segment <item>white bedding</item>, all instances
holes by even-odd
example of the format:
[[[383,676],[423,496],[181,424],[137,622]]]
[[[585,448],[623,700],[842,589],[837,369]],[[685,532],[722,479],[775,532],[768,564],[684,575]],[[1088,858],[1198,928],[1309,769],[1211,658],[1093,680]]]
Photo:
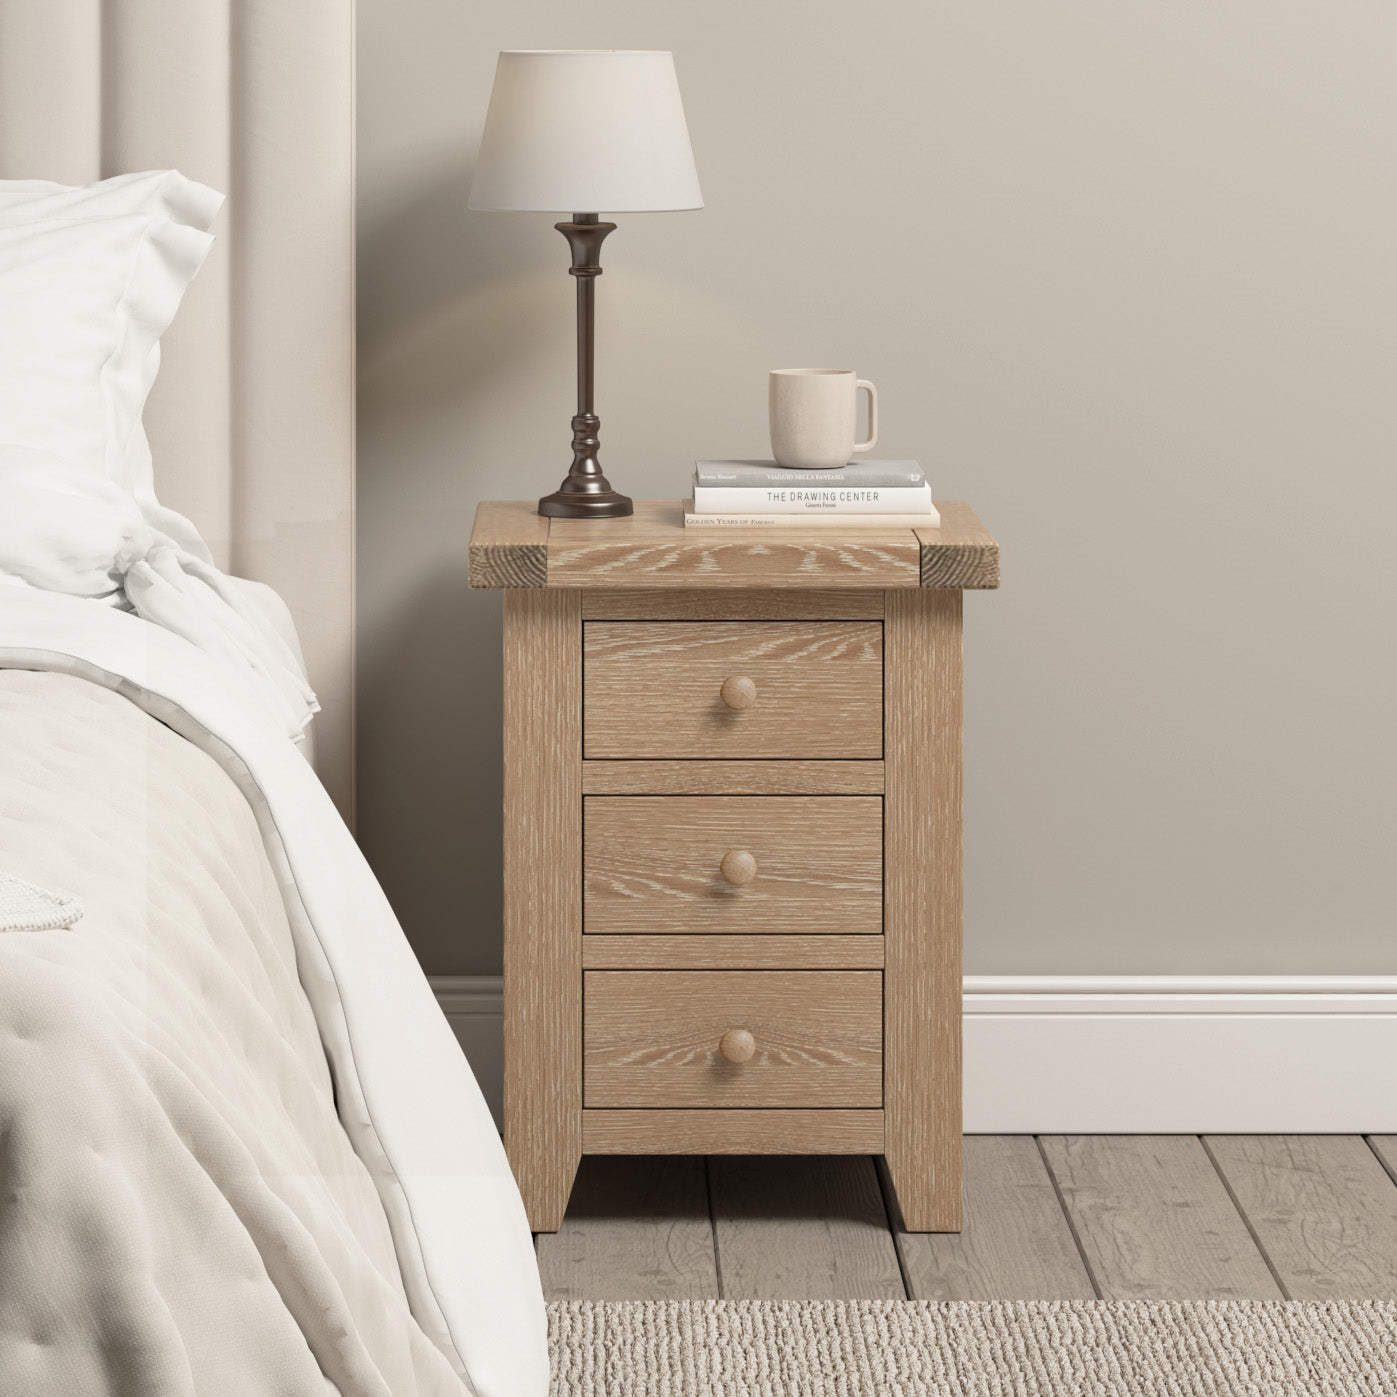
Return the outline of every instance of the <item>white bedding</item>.
[[[318,705],[306,677],[286,606],[269,588],[254,596],[255,584],[226,575],[213,566],[209,552],[191,522],[151,501],[144,503],[124,487],[29,449],[0,442],[0,583],[94,600],[136,613],[233,666],[255,671],[257,701],[272,707],[285,733],[300,742]],[[273,619],[279,606],[283,624]]]
[[[299,742],[318,707],[294,642],[288,644],[270,599],[251,596],[247,584],[223,575],[193,523],[161,505],[155,496],[152,458],[141,415],[160,363],[160,341],[214,241],[209,229],[224,197],[171,169],[116,176],[77,188],[30,180],[0,182],[0,583],[96,599],[137,613],[230,663],[249,667],[260,675],[261,701],[275,707],[286,731]]]
[[[526,1219],[492,1122],[474,1080],[386,901],[329,799],[264,703],[249,700],[250,676],[135,616],[70,596],[0,588],[0,671],[0,694],[0,867],[85,903],[75,927],[0,936],[0,1391],[22,1393],[236,1394],[543,1397],[548,1387],[544,1310]]]

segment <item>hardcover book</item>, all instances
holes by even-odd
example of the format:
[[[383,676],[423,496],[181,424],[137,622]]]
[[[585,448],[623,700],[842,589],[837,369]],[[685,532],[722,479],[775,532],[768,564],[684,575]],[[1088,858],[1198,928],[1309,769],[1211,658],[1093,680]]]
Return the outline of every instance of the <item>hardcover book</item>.
[[[799,485],[750,488],[744,487],[693,487],[694,511],[701,513],[786,513],[800,515],[822,513],[853,515],[863,513],[892,514],[896,513],[925,514],[931,509],[931,493],[929,485],[894,487],[813,486],[803,483]]]
[[[920,486],[926,483],[923,471],[916,461],[867,459],[849,462],[845,467],[829,470],[812,470],[787,469],[765,460],[699,460],[695,462],[694,483],[696,487],[759,488],[794,486],[895,488]]]
[[[940,528],[940,514],[933,505],[925,514],[844,514],[825,512],[791,514],[761,513],[701,513],[691,506],[686,508],[683,521],[686,528],[739,529],[745,528],[841,529],[851,533],[866,529],[885,529]]]

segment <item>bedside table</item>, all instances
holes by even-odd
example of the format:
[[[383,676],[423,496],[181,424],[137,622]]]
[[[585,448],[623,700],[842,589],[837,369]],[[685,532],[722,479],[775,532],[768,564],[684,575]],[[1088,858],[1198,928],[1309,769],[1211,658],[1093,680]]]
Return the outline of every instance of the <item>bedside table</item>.
[[[961,1204],[961,590],[998,586],[998,547],[965,503],[940,503],[941,529],[684,530],[679,502],[637,502],[634,517],[599,522],[540,518],[532,502],[481,504],[468,550],[471,587],[504,590],[505,1143],[534,1230],[556,1231],[582,1154],[842,1153],[883,1155],[909,1231],[959,1231]]]

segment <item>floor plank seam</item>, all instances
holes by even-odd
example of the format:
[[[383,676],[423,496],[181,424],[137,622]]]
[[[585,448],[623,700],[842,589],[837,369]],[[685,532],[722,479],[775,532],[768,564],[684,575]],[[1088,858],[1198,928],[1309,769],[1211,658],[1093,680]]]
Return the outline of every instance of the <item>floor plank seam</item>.
[[[1231,1183],[1216,1157],[1206,1137],[1199,1135],[1198,1140],[1208,1158],[1258,1252],[1275,1282],[1283,1299],[1289,1301],[1293,1299],[1289,1288],[1285,1283],[1262,1241],[1247,1212],[1236,1195]]]
[[[916,1299],[900,1243],[897,1221],[894,1212],[894,1206],[890,1193],[890,1181],[886,1174],[886,1167],[880,1167],[880,1161],[876,1156],[873,1160],[875,1176],[893,1246],[905,1299],[911,1300]]]
[[[713,1249],[717,1298],[726,1299],[723,1278],[722,1263],[713,1193],[711,1157],[704,1157],[703,1164],[705,1187],[708,1209],[711,1244]]]
[[[967,1141],[965,1234],[932,1236],[905,1232],[891,1180],[880,1157],[751,1161],[718,1157],[585,1161],[562,1232],[532,1238],[548,1299],[785,1298],[969,1299],[1166,1299],[1393,1300],[1397,1289],[1397,1134],[1298,1137],[1184,1134],[1167,1137],[1023,1136]]]
[[[1053,1188],[1055,1196],[1081,1260],[1096,1299],[1100,1300],[1105,1298],[1094,1269],[1091,1264],[1077,1227],[1063,1194],[1060,1183],[1043,1146],[1041,1136],[1035,1135],[1034,1140],[1045,1170]]]
[[[1362,1137],[1369,1150],[1373,1154],[1384,1171],[1397,1187],[1397,1173],[1374,1142],[1372,1135],[1366,1135]]]

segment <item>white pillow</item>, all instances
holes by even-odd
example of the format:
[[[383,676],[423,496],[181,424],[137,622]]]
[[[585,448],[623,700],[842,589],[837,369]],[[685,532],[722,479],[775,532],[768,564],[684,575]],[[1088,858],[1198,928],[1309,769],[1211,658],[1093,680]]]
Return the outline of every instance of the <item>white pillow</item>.
[[[193,525],[156,502],[140,414],[159,365],[159,341],[214,240],[206,230],[223,197],[171,171],[155,171],[73,188],[36,181],[0,181],[0,584],[34,587],[127,607],[257,678],[257,687],[299,742],[316,708],[289,613],[274,592],[219,573]]]
[[[174,222],[158,212],[79,218],[41,219],[0,217],[0,442],[43,452],[129,487],[126,465],[151,383],[158,343],[213,241],[207,232]]]
[[[207,231],[223,202],[223,195],[170,169],[117,176],[82,186],[67,186],[42,180],[0,180],[0,223],[68,218],[100,217],[139,213],[160,213],[170,221]]]
[[[157,170],[122,175],[80,186],[69,186],[41,180],[0,180],[0,228],[19,222],[98,218],[134,214],[159,214],[174,223],[207,232],[224,200],[223,195],[172,170]],[[151,455],[143,424],[138,420],[128,439],[124,458],[108,463],[114,479],[134,492],[148,508],[156,506]],[[150,346],[141,374],[147,395],[157,375],[160,359],[159,339]]]

